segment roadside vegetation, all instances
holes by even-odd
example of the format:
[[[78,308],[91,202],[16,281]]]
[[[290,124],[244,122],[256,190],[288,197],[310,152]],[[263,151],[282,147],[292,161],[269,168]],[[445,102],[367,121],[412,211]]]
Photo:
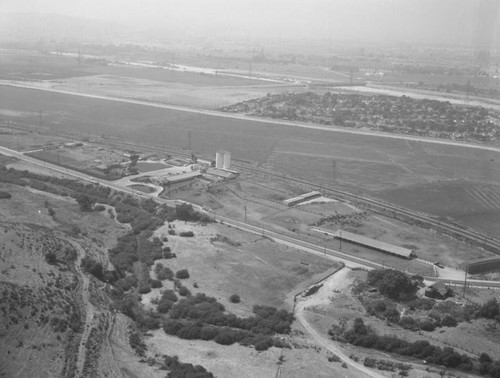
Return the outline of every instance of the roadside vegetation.
[[[500,322],[500,305],[494,298],[479,306],[470,304],[456,303],[453,299],[448,300],[417,296],[417,290],[424,286],[422,276],[410,276],[398,271],[390,269],[379,269],[370,271],[367,276],[366,282],[360,282],[353,288],[353,292],[364,307],[368,315],[378,318],[393,326],[415,332],[431,332],[440,327],[454,327],[463,322],[481,318],[491,319]],[[361,318],[356,318],[349,328],[346,321],[331,326],[328,334],[335,340],[367,348],[371,348],[398,355],[420,359],[433,364],[494,377],[500,377],[500,360],[496,361],[483,352],[478,360],[465,354],[461,354],[451,347],[442,347],[430,344],[428,340],[420,340],[412,342],[400,338],[392,334],[381,335]],[[372,361],[368,361],[371,366]]]
[[[189,296],[177,302],[175,295],[165,291],[158,305],[158,311],[163,312],[165,303],[168,308],[168,318],[164,318],[163,329],[167,334],[174,335],[184,339],[212,340],[219,344],[226,345],[237,343],[244,345],[252,345],[258,351],[265,350],[272,346],[281,347],[290,347],[275,335],[279,334],[288,334],[294,318],[293,314],[283,310],[278,310],[274,307],[254,305],[253,310],[254,316],[246,318],[239,318],[232,314],[226,313],[223,305],[217,302],[215,298],[209,297],[204,294],[199,293],[194,296]]]

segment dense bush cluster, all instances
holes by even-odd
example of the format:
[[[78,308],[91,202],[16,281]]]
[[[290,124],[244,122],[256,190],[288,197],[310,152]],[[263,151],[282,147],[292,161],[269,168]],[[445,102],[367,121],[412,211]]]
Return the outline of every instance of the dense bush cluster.
[[[495,319],[500,322],[500,305],[496,299],[497,298],[494,298],[489,300],[480,307],[477,313],[477,316],[489,319]]]
[[[134,330],[130,332],[129,337],[129,343],[130,345],[134,350],[138,356],[143,357],[145,356],[145,353],[147,349],[147,347],[143,341],[141,335],[135,330]]]
[[[430,363],[445,366],[449,368],[455,368],[462,371],[472,371],[475,367],[470,357],[464,354],[460,354],[450,347],[441,347],[432,345],[426,340],[417,341],[412,343],[394,336],[380,336],[369,327],[366,326],[361,318],[354,319],[353,327],[342,333],[342,337],[348,342],[354,345],[368,348],[372,348],[383,351],[425,360]],[[495,378],[500,378],[500,362],[493,362],[489,356],[483,354],[480,360],[481,365],[480,369],[481,375],[486,373]],[[328,332],[333,336],[332,332]]]
[[[188,279],[190,277],[189,273],[187,269],[181,269],[176,272],[175,277],[178,279]]]
[[[418,288],[417,284],[412,279],[402,272],[391,269],[376,269],[370,271],[368,274],[367,283],[378,288],[379,291],[384,295],[394,300],[409,300],[415,297],[415,294]]]
[[[8,192],[4,191],[0,191],[0,199],[9,199],[11,198],[11,194]]]
[[[164,320],[163,328],[166,333],[183,339],[194,340],[203,340],[207,341],[212,340],[221,345],[230,345],[237,343],[246,346],[253,345],[255,349],[259,351],[266,350],[272,346],[281,347],[287,346],[280,340],[269,335],[254,333],[250,331],[221,326],[205,325],[200,325],[200,322],[175,320],[171,319]]]
[[[247,318],[239,318],[232,314],[226,314],[223,305],[217,302],[215,298],[209,297],[202,293],[182,299],[176,303],[174,302],[175,293],[164,292],[158,304],[158,310],[163,313],[169,312],[169,319],[164,321],[163,328],[166,333],[186,339],[192,339],[213,340],[222,345],[229,345],[237,342],[243,345],[253,345],[256,350],[265,350],[272,346],[284,347],[284,343],[280,340],[272,337],[276,333],[289,333],[294,314],[268,306],[254,306],[255,316]]]
[[[137,295],[132,294],[123,297],[123,298],[115,300],[115,304],[118,310],[122,312],[137,323],[142,329],[158,329],[160,326],[160,315],[154,312],[150,311],[145,311],[139,304]]]
[[[169,371],[167,378],[212,378],[215,376],[209,372],[203,367],[199,365],[194,365],[190,363],[184,363],[180,362],[177,356],[172,357],[164,354],[162,368]]]
[[[354,345],[377,349],[391,353],[423,359],[427,360],[428,362],[452,368],[457,368],[464,371],[471,371],[473,367],[470,357],[464,354],[461,355],[452,348],[447,347],[443,348],[431,345],[428,341],[417,341],[412,343],[394,336],[379,336],[373,330],[366,326],[361,318],[355,319],[352,328],[344,332],[343,337],[350,343]]]
[[[240,303],[241,299],[239,295],[235,294],[232,294],[229,298],[230,302],[235,303]]]
[[[93,199],[106,204],[110,202],[109,198],[111,193],[111,189],[107,187],[91,184],[85,184],[75,180],[64,178],[60,178],[53,176],[49,176],[38,174],[24,170],[23,171],[5,167],[0,165],[0,181],[10,183],[21,186],[28,186],[38,190],[49,192],[57,195],[68,196],[75,198],[80,194],[84,194]]]
[[[294,318],[292,313],[282,310],[278,310],[273,307],[256,305],[252,308],[255,316],[246,318],[239,318],[232,314],[226,314],[224,306],[216,301],[214,297],[209,297],[202,293],[199,293],[194,296],[183,299],[173,306],[169,316],[173,319],[183,319],[199,321],[205,324],[209,324],[219,326],[227,326],[240,329],[248,330],[254,333],[259,333],[269,335],[275,333],[279,333],[284,334],[289,332],[291,324]]]
[[[156,260],[161,259],[165,257],[165,253],[162,247],[162,243],[160,239],[155,236],[151,241],[152,231],[148,230],[139,233],[131,232],[119,238],[118,241],[117,246],[109,250],[110,259],[115,268],[121,271],[132,271],[133,262],[139,261],[149,266],[153,265]],[[170,250],[166,253],[170,256]]]
[[[105,278],[102,265],[101,263],[94,260],[90,257],[89,256],[85,256],[81,261],[81,266],[83,270],[93,275],[100,280],[104,282]]]
[[[171,310],[171,309],[175,302],[179,301],[178,300],[177,296],[174,291],[170,290],[167,290],[163,291],[159,301],[158,302],[157,307],[157,311],[160,313],[164,314]]]
[[[200,222],[205,223],[209,223],[213,221],[208,215],[200,213],[195,210],[191,204],[182,203],[176,205],[175,210],[175,218],[182,221]]]
[[[174,275],[173,271],[169,268],[158,262],[155,266],[154,271],[158,280],[173,280],[174,276]]]
[[[228,237],[224,235],[220,234],[216,234],[216,236],[215,237],[211,237],[210,240],[211,243],[217,242],[224,243],[231,246],[236,247],[242,246],[241,245],[241,243],[232,240]]]

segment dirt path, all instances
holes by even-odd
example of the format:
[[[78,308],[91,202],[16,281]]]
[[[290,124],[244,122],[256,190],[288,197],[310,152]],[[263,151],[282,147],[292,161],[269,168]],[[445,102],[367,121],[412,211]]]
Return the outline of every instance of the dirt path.
[[[385,376],[373,371],[358,363],[350,359],[343,351],[338,344],[317,332],[307,321],[304,314],[308,307],[330,303],[330,297],[334,290],[341,290],[347,288],[351,282],[347,278],[349,271],[347,268],[343,268],[322,282],[323,286],[319,289],[317,293],[312,296],[299,298],[296,305],[295,312],[296,318],[316,342],[318,344],[322,346],[342,359],[350,368],[355,370],[359,373],[359,377],[366,377],[385,378]]]
[[[89,287],[90,283],[89,279],[82,269],[81,264],[81,260],[85,255],[85,253],[79,244],[75,242],[72,243],[78,254],[75,264],[75,270],[79,277],[79,284],[78,291],[81,291],[81,297],[85,310],[85,321],[83,326],[83,330],[79,346],[76,364],[76,376],[78,377],[82,376],[86,354],[86,343],[90,333],[92,323],[95,313],[95,308],[90,302],[90,298]]]

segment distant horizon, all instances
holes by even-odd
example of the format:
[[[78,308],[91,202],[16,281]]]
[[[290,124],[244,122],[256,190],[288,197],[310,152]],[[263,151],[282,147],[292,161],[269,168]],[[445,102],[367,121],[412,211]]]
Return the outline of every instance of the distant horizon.
[[[41,20],[51,16],[74,17],[87,22],[85,29],[106,24],[108,28],[124,28],[131,32],[141,30],[157,31],[161,33],[174,32],[202,37],[233,38],[240,36],[247,38],[268,38],[288,40],[331,40],[385,43],[400,43],[434,45],[450,45],[468,47],[476,49],[496,49],[500,47],[499,6],[496,0],[441,0],[437,3],[433,0],[314,0],[306,2],[302,0],[258,0],[251,2],[223,0],[205,1],[201,0],[171,1],[147,0],[141,2],[134,0],[108,0],[104,1],[90,0],[52,0],[47,3],[36,0],[19,1],[5,0],[0,5],[0,17],[4,23],[0,30],[11,34],[28,35],[30,30],[19,30],[13,19],[22,15],[30,15]],[[37,30],[36,24],[28,26],[35,36],[39,33],[57,33],[61,25],[42,25],[46,30]]]

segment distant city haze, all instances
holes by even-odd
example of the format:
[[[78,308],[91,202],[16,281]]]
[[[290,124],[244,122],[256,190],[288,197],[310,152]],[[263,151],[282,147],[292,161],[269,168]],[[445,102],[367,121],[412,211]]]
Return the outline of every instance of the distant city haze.
[[[144,30],[151,29],[159,33],[176,30],[202,36],[253,37],[271,37],[287,39],[325,39],[359,41],[423,43],[430,44],[449,44],[480,48],[497,49],[499,44],[499,0],[247,0],[36,0],[1,0],[0,5],[0,14],[4,23],[9,24],[9,18],[14,18],[16,13],[55,14],[108,22]]]

